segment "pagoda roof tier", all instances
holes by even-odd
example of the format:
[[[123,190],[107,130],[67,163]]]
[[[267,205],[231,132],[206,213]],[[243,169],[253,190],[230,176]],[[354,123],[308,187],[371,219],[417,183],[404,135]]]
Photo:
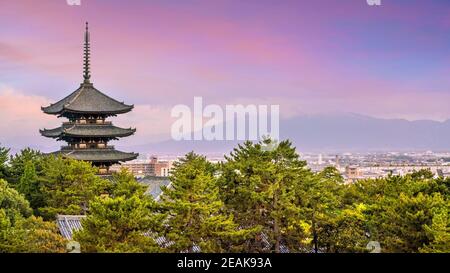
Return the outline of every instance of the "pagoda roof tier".
[[[114,163],[127,161],[132,160],[137,158],[139,154],[137,153],[130,153],[119,151],[118,150],[105,148],[106,149],[75,149],[71,150],[67,149],[63,149],[53,153],[55,154],[59,154],[65,157],[71,158],[73,159],[93,162],[100,163]]]
[[[66,137],[102,137],[109,138],[124,137],[129,136],[135,133],[136,129],[128,128],[122,128],[114,126],[111,124],[75,124],[67,123],[57,128],[40,130],[41,135],[52,138],[56,138],[60,139]]]
[[[48,114],[61,115],[65,113],[86,114],[108,114],[112,115],[124,113],[131,111],[134,106],[132,105],[127,105],[112,98],[104,94],[95,88],[92,83],[84,82],[78,89],[66,97],[59,101],[46,107],[42,107],[43,111]]]

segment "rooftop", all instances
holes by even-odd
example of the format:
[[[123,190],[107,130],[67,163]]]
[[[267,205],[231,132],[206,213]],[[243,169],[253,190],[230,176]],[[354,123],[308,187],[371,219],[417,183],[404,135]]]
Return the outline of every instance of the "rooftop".
[[[60,151],[54,152],[54,154],[60,154],[66,157],[79,160],[102,163],[103,162],[120,162],[125,161],[132,160],[138,157],[139,153],[132,153],[134,152],[129,153],[120,151],[110,148],[106,148],[102,149],[79,149],[67,150],[63,149]]]
[[[127,105],[112,98],[104,94],[95,88],[92,83],[83,83],[78,89],[66,97],[59,101],[46,107],[42,107],[43,111],[48,114],[59,115],[66,113],[75,113],[98,114],[109,114],[114,115],[128,112],[132,110],[134,106],[132,105]]]
[[[133,107],[133,105],[127,105],[112,98],[102,93],[94,87],[90,80],[91,76],[90,71],[90,35],[88,27],[88,23],[86,23],[86,28],[84,42],[84,74],[83,72],[84,81],[78,89],[66,97],[59,101],[46,107],[42,107],[43,111],[48,114],[62,115],[65,113],[69,113],[106,114],[114,115],[129,112]]]
[[[66,136],[71,137],[107,137],[111,138],[120,137],[124,137],[132,135],[136,130],[131,128],[122,128],[114,126],[110,124],[64,124],[59,128],[39,130],[41,134],[46,137],[57,138],[62,138]]]
[[[82,229],[81,220],[85,218],[87,216],[83,215],[57,215],[57,220],[56,218],[58,228],[59,228],[61,234],[65,239],[70,240],[72,239],[73,233],[77,231]]]

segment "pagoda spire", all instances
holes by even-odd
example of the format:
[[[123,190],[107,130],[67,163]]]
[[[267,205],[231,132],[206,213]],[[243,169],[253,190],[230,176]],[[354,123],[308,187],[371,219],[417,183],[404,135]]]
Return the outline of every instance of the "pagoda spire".
[[[88,26],[88,22],[86,22],[86,26],[84,38],[84,76],[83,74],[84,79],[84,83],[90,83],[90,76],[91,78],[90,71],[90,36]]]
[[[99,168],[99,174],[110,174],[109,167],[115,164],[136,159],[139,154],[131,152],[123,152],[115,149],[114,146],[108,145],[110,141],[133,135],[136,130],[131,128],[121,128],[115,126],[106,118],[129,112],[133,109],[133,105],[127,105],[112,98],[101,92],[93,86],[90,80],[91,76],[90,72],[90,35],[87,21],[84,35],[83,74],[84,79],[79,88],[67,96],[57,102],[45,107],[41,107],[44,113],[55,115],[69,119],[69,121],[63,123],[60,127],[48,130],[39,130],[43,136],[53,138],[67,142],[67,146],[62,146],[60,150],[53,153],[68,158],[90,162],[95,166]]]

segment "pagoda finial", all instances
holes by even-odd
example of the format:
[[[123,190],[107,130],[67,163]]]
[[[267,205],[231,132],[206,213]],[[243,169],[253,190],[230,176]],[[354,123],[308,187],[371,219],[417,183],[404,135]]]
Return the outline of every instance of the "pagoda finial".
[[[84,83],[90,83],[90,76],[91,78],[90,71],[90,36],[88,26],[88,22],[86,22],[86,28],[84,38]]]

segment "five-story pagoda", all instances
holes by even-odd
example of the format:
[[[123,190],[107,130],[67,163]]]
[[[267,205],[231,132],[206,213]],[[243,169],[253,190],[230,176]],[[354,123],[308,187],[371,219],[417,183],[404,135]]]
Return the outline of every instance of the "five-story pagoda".
[[[130,128],[120,128],[113,125],[107,118],[128,112],[133,109],[133,105],[127,105],[114,99],[109,97],[96,89],[90,81],[90,36],[88,28],[88,23],[86,23],[85,41],[84,48],[84,81],[77,90],[61,100],[47,107],[41,107],[44,113],[66,118],[70,121],[63,123],[61,127],[49,130],[45,129],[39,131],[43,136],[65,141],[69,144],[62,147],[60,151],[54,152],[66,157],[92,162],[93,165],[99,167],[100,174],[107,174],[111,165],[117,163],[130,160],[137,158],[138,154],[118,151],[112,146],[108,145],[109,141],[132,135],[137,130]]]

